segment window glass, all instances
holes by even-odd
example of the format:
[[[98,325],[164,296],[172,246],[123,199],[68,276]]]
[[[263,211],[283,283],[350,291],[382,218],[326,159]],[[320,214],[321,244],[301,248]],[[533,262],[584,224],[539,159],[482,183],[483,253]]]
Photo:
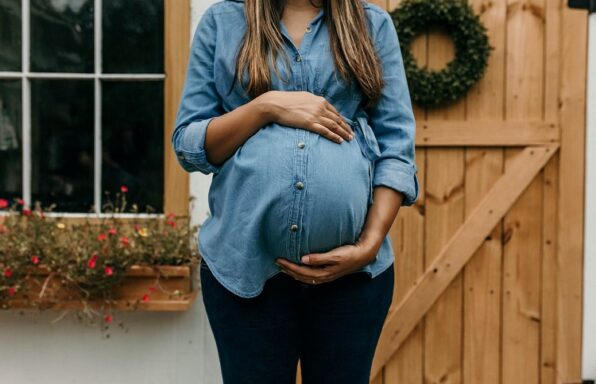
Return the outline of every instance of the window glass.
[[[21,2],[18,0],[0,0],[0,71],[20,71],[21,69],[21,19]]]
[[[102,121],[103,130],[102,135],[102,205],[109,201],[109,197],[113,198],[123,184],[128,188],[127,201],[138,204],[140,211],[144,213],[148,205],[158,212],[163,212],[164,172],[163,164],[164,142],[163,123],[164,119],[163,108],[163,82],[159,81],[103,82]]]
[[[56,204],[54,211],[85,213],[101,211],[103,205],[126,185],[128,202],[137,204],[140,212],[162,213],[164,200],[164,143],[169,141],[164,134],[164,0],[0,0],[0,72],[15,72],[0,78],[0,198],[24,198],[29,205],[39,201],[45,206]],[[23,36],[30,36],[29,63],[22,63]],[[101,25],[101,47],[95,46],[95,28]],[[26,18],[21,13],[24,4],[30,11]],[[96,73],[96,52],[101,65]],[[28,65],[31,75],[22,69]],[[29,31],[22,32],[25,24]]]
[[[31,70],[39,72],[73,72],[90,73],[94,71],[94,17],[93,0],[31,0]]]
[[[22,197],[22,156],[21,109],[21,80],[0,80],[0,198],[6,199]]]
[[[103,0],[103,71],[107,73],[162,73],[164,69],[163,61],[164,29],[164,9],[163,0]]]
[[[81,80],[33,80],[32,85],[32,201],[40,200],[45,205],[56,203],[55,211],[66,212],[89,212],[93,205],[94,189],[94,119],[93,114],[94,94],[93,81]]]

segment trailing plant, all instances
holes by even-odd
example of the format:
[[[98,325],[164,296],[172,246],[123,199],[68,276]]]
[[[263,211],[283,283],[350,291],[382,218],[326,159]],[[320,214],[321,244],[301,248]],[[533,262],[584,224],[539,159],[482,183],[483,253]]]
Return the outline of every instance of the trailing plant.
[[[78,310],[77,315],[80,320],[86,319],[95,325],[95,318],[99,316],[105,328],[114,321],[112,306],[114,302],[113,288],[124,280],[128,268],[132,266],[196,266],[200,260],[194,239],[198,226],[191,226],[188,216],[170,214],[143,218],[133,215],[128,218],[117,217],[118,214],[127,213],[139,214],[138,209],[134,203],[127,210],[126,187],[122,185],[121,192],[116,194],[116,201],[105,204],[102,215],[89,215],[81,219],[66,218],[51,214],[55,206],[42,207],[41,202],[36,202],[33,209],[26,208],[22,199],[0,199],[0,290],[0,308],[11,309],[11,298],[25,299],[28,307],[43,309],[45,303],[54,301],[52,297],[42,289],[39,296],[31,297],[25,292],[29,279],[39,278],[39,270],[47,272],[47,279],[53,278],[61,280],[63,284],[76,287],[75,299],[81,301],[85,310]],[[155,286],[138,298],[136,304],[151,301],[151,293],[161,289],[158,275]],[[102,310],[92,309],[88,302],[100,302]]]

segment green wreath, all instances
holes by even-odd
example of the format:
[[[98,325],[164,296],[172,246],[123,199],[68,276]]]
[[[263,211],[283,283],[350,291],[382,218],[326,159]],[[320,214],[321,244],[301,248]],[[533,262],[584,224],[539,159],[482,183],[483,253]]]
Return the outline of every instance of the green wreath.
[[[493,47],[490,46],[486,30],[469,4],[464,0],[403,0],[399,7],[390,12],[398,35],[412,101],[423,107],[433,107],[444,106],[457,100],[464,95],[483,75],[487,66],[488,58]],[[455,56],[444,69],[437,71],[419,68],[410,50],[411,43],[418,35],[426,30],[428,25],[444,25],[455,46]]]

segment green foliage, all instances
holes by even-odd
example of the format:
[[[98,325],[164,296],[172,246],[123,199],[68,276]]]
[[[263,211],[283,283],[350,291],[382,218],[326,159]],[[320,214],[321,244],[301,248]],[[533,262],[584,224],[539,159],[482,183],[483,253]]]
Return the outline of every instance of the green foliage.
[[[466,0],[403,0],[399,7],[390,12],[399,38],[408,84],[413,102],[423,107],[433,108],[447,105],[461,98],[484,74],[492,47],[490,46],[486,30],[473,10]],[[410,47],[414,39],[432,25],[444,26],[453,41],[455,49],[455,57],[444,69],[436,71],[418,67]]]
[[[51,214],[53,205],[43,209],[38,202],[34,209],[26,209],[21,198],[11,202],[0,198],[0,210],[3,214],[0,218],[0,303],[6,308],[10,308],[10,299],[22,289],[26,292],[27,280],[32,278],[31,271],[42,267],[48,270],[50,274],[66,281],[78,291],[77,298],[83,301],[100,300],[109,305],[112,299],[112,288],[124,279],[128,268],[133,265],[148,266],[186,266],[198,263],[200,259],[194,239],[198,226],[191,226],[188,217],[171,214],[141,219],[138,215],[132,215],[128,218],[117,217],[116,214],[129,213],[139,213],[135,204],[126,212],[126,187],[118,194],[116,203],[110,202],[104,206],[104,214],[99,217],[88,216],[81,219],[69,219]],[[36,297],[29,298],[31,307],[39,306],[41,302]],[[44,300],[52,301],[52,297],[44,297]],[[113,316],[108,315],[109,322]]]

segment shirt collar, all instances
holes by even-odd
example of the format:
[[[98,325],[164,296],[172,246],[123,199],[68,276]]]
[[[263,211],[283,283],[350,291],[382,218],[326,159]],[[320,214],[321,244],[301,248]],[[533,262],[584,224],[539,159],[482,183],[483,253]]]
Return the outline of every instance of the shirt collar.
[[[323,8],[321,8],[318,14],[311,20],[311,24],[313,24],[317,21],[323,16],[324,12]],[[233,1],[237,2],[244,3],[244,0],[225,0],[228,1]]]

